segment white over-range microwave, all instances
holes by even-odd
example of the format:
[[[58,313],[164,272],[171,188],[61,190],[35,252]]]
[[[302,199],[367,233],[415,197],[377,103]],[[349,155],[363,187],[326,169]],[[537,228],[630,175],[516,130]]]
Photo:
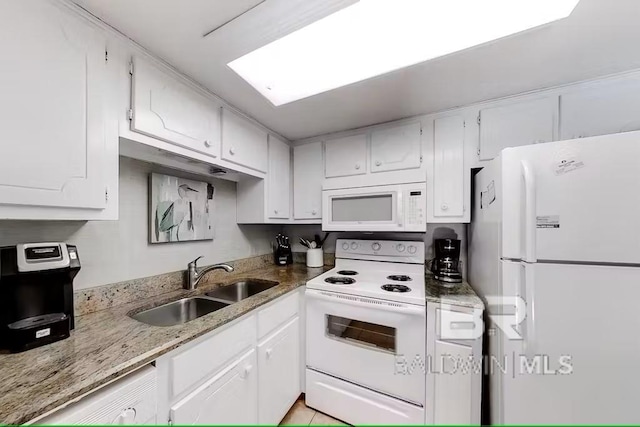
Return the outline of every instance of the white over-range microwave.
[[[322,208],[323,212],[322,227],[323,231],[358,231],[419,232],[426,232],[426,182],[416,183],[329,190],[323,190]]]

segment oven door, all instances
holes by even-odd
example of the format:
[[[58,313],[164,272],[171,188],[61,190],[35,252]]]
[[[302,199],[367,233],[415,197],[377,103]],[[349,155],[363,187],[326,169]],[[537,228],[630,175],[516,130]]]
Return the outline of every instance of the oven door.
[[[425,402],[426,328],[426,307],[308,289],[306,293],[307,323],[307,367],[382,393],[422,406]]]
[[[403,193],[401,186],[381,186],[375,187],[333,190],[323,190],[323,231],[402,231],[403,225],[403,203],[402,199]]]

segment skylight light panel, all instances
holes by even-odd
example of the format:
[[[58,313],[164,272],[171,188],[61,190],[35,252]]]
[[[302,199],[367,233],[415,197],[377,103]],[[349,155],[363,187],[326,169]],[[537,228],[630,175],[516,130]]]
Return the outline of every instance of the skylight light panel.
[[[402,68],[478,45],[564,18],[570,14],[580,0],[362,0],[354,4],[230,62],[228,66],[276,106],[288,103]]]

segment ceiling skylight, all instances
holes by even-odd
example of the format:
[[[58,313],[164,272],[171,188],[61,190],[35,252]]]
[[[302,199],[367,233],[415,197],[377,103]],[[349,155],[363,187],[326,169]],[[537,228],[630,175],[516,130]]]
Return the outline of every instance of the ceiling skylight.
[[[361,0],[356,3],[241,57],[229,63],[230,67],[276,106],[288,103],[408,66],[494,40],[566,17],[571,13],[579,0]]]

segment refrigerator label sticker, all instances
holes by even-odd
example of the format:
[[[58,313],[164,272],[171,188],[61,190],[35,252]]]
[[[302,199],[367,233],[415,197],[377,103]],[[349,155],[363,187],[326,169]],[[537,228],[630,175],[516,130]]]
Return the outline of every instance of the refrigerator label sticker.
[[[584,167],[585,166],[584,162],[578,159],[574,158],[568,158],[559,162],[554,165],[554,171],[556,176],[560,176],[576,170]]]
[[[483,209],[487,207],[492,204],[495,200],[496,199],[495,192],[495,182],[492,180],[488,185],[486,190],[481,192],[481,209]]]
[[[551,215],[547,216],[537,216],[537,228],[542,229],[556,228],[560,228],[560,219],[559,215]]]

